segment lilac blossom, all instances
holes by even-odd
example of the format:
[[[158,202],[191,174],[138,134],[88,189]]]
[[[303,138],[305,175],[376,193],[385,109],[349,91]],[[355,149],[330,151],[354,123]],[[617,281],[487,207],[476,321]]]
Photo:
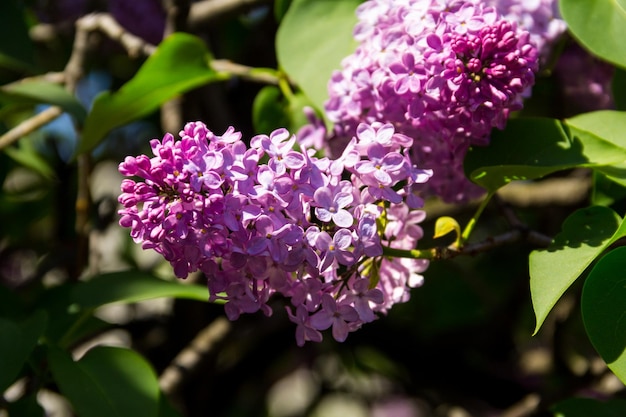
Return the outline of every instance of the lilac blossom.
[[[551,46],[565,30],[565,24],[558,16],[555,0],[536,0],[531,2],[519,0],[464,0],[416,1],[366,0],[356,10],[358,20],[353,33],[358,45],[355,52],[343,60],[341,70],[335,71],[328,84],[329,98],[325,105],[326,116],[335,126],[326,136],[332,156],[340,155],[349,138],[357,134],[357,126],[392,125],[396,133],[413,139],[411,158],[423,168],[432,169],[434,173],[431,179],[419,189],[423,197],[437,196],[448,202],[461,202],[480,196],[484,191],[465,178],[462,163],[469,146],[488,145],[491,129],[504,127],[511,113],[521,109],[524,101],[530,94],[540,62],[546,61]],[[382,181],[378,192],[372,187],[369,191],[378,199],[385,191],[387,199],[393,195]],[[370,131],[363,132],[370,142],[374,135]],[[318,122],[315,133],[317,139],[321,133]]]
[[[334,339],[340,342],[345,341],[350,330],[350,324],[357,322],[359,316],[356,310],[351,306],[347,304],[340,304],[328,294],[322,295],[321,309],[311,317],[311,324],[313,328],[320,330],[325,330],[332,327],[332,332]]]
[[[313,200],[315,204],[315,214],[318,219],[323,222],[328,222],[332,221],[336,225],[340,227],[348,227],[352,225],[353,221],[353,217],[345,208],[353,202],[353,196],[351,193],[342,191],[337,187],[318,188],[314,193]]]
[[[334,340],[344,341],[350,332],[386,313],[396,303],[408,300],[410,288],[420,284],[421,274],[429,263],[425,260],[386,257],[385,248],[414,249],[422,235],[420,224],[424,217],[415,188],[428,182],[433,172],[414,165],[408,156],[413,139],[397,132],[392,124],[360,124],[340,158],[317,157],[314,150],[295,150],[295,136],[283,129],[254,137],[248,147],[240,134],[231,127],[223,135],[215,135],[201,121],[185,124],[178,141],[170,134],[150,142],[153,156],[126,157],[118,169],[126,178],[121,183],[119,224],[130,229],[130,237],[145,249],[153,249],[170,263],[176,276],[183,278],[196,271],[206,275],[210,301],[223,300],[226,317],[234,321],[242,314],[273,313],[268,303],[272,297],[282,297],[289,302],[288,317],[295,325],[296,343],[301,346],[307,341],[320,342],[323,331],[330,328]],[[376,193],[382,186],[394,191]]]
[[[343,265],[352,265],[355,261],[353,253],[349,250],[352,244],[352,237],[350,232],[346,229],[339,229],[332,237],[325,231],[319,233],[315,245],[324,255],[320,264],[320,271],[323,272],[331,266],[332,266],[335,261]]]

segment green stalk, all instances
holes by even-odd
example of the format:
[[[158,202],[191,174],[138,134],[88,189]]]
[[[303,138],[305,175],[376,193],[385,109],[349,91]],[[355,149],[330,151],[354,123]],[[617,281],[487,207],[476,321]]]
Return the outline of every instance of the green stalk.
[[[422,250],[416,249],[406,250],[388,247],[384,245],[383,250],[383,256],[398,258],[424,259],[434,259],[436,254],[436,250],[432,249],[428,249]]]
[[[480,204],[478,208],[473,216],[469,221],[466,226],[461,235],[459,243],[459,247],[462,248],[469,238],[474,229],[479,218],[486,207],[495,193],[495,191],[490,191]]]
[[[294,95],[292,90],[288,79],[285,74],[281,72],[278,77],[278,86],[280,90],[284,96],[288,101],[292,100]]]

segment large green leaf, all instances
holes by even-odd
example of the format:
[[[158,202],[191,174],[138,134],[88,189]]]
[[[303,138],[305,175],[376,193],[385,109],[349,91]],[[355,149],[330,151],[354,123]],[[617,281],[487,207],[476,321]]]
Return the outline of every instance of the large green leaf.
[[[0,319],[0,392],[2,392],[12,384],[18,375],[45,328],[47,316],[42,312],[37,312],[26,320],[20,323],[5,319]]]
[[[581,114],[581,115],[568,119],[565,122],[571,131],[573,135],[589,140],[600,139],[617,146],[622,149],[626,149],[626,112],[620,111],[615,111],[606,110]],[[611,164],[607,166],[601,166],[597,167],[598,171],[602,172],[610,179],[622,185],[626,185],[626,159]]]
[[[555,417],[623,417],[626,413],[626,400],[620,399],[614,399],[607,401],[601,401],[591,398],[569,398],[558,403],[551,408]]]
[[[293,0],[280,25],[276,38],[276,51],[279,64],[300,87],[318,110],[322,110],[324,103],[328,98],[327,85],[333,71],[341,69],[341,60],[352,53],[357,47],[352,35],[353,29],[357,21],[355,10],[362,0]]]
[[[626,274],[626,247],[620,247],[613,250],[600,259],[591,271],[585,282],[582,295],[581,304],[584,326],[593,345],[612,371],[626,384],[626,319]]]
[[[50,348],[48,358],[52,374],[63,395],[67,397],[78,415],[82,417],[115,417],[158,416],[160,393],[157,377],[149,363],[140,355],[129,349],[114,347],[98,346],[87,352],[77,363],[66,352],[54,347]]]
[[[482,147],[474,146],[468,151],[464,163],[465,174],[474,182],[490,191],[494,191],[514,180],[527,180],[540,178],[551,173],[576,167],[591,167],[618,164],[626,160],[626,149],[597,136],[593,133],[572,127],[572,131],[568,132],[569,125],[565,126],[558,120],[543,118],[522,118],[509,120],[505,131],[494,130],[489,146]]]
[[[101,141],[109,131],[153,112],[161,105],[175,96],[212,81],[226,79],[225,75],[214,71],[210,66],[210,54],[202,40],[190,34],[174,33],[165,39],[142,66],[135,76],[114,93],[103,92],[95,99],[92,110],[86,119],[82,139],[79,145],[78,153],[89,151]]]
[[[530,287],[532,302],[536,318],[535,334],[539,330],[548,314],[564,293],[595,259],[611,244],[626,234],[626,222],[622,222],[619,216],[611,209],[601,206],[594,206],[577,210],[564,221],[561,231],[546,250],[536,250],[531,253],[529,259]]]
[[[560,0],[559,3],[562,16],[566,22],[570,31],[578,41],[594,54],[621,67],[626,67],[626,45],[623,41],[626,37],[626,0]]]
[[[58,106],[74,116],[78,124],[82,125],[87,115],[87,111],[81,103],[61,85],[41,80],[33,80],[10,84],[3,86],[0,90],[7,99],[11,98],[16,99],[22,102],[26,101],[35,104],[44,103]]]
[[[565,123],[568,127],[572,135],[584,138],[583,142],[600,138],[604,141],[611,143],[622,148],[626,149],[626,111],[602,110],[582,114],[565,120]]]
[[[611,206],[622,200],[626,199],[626,185],[621,184],[613,178],[608,176],[601,172],[597,171],[593,174],[593,188],[591,198],[591,204],[596,205]]]
[[[137,271],[124,271],[100,275],[78,285],[73,290],[73,300],[79,305],[86,308],[94,308],[106,304],[120,302],[128,303],[151,299],[164,297],[194,299],[200,301],[207,301],[209,297],[208,291],[206,286],[194,284],[187,284],[180,281],[169,281],[157,278],[149,274]]]

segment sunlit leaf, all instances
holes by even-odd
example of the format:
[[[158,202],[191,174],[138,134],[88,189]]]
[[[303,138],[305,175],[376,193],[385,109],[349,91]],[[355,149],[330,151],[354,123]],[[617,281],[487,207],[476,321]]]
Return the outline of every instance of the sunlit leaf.
[[[51,348],[48,355],[49,362],[53,377],[60,388],[62,394],[68,398],[78,415],[82,417],[115,417],[158,416],[160,393],[156,374],[148,362],[139,354],[129,349],[114,347],[99,346],[90,350],[77,362],[73,361],[69,354],[57,348]]]
[[[626,0],[559,0],[561,15],[566,22],[569,30],[579,42],[594,54],[619,66],[626,68],[626,45],[623,41],[626,37]]]
[[[465,159],[464,168],[468,178],[490,191],[495,191],[513,180],[527,180],[536,179],[552,173],[577,167],[601,167],[617,165],[626,161],[626,149],[591,132],[577,128],[576,119],[570,119],[572,132],[568,132],[570,125],[565,126],[558,120],[543,118],[520,118],[510,120],[505,130],[494,130],[489,146],[481,147],[475,146],[470,149]]]
[[[587,333],[593,345],[612,371],[620,378],[622,382],[626,383],[626,323],[626,275],[626,247],[618,247],[601,258],[589,273],[584,285],[581,301],[583,320]]]
[[[453,218],[448,216],[443,216],[438,218],[437,219],[435,225],[434,238],[438,238],[446,235],[452,232],[456,232],[457,239],[461,232],[460,226],[457,221]]]
[[[43,103],[58,106],[73,116],[79,125],[82,125],[87,115],[87,111],[77,98],[70,93],[61,85],[41,80],[35,80],[9,84],[1,88],[0,90],[6,98],[14,97],[22,102],[27,101],[37,104]]]
[[[584,138],[583,143],[600,138],[605,141],[616,145],[622,148],[626,148],[626,113],[625,111],[602,110],[582,114],[565,120],[565,123],[570,130],[573,136],[583,137],[585,135],[592,135],[592,139]]]
[[[135,271],[124,271],[100,275],[78,285],[73,289],[73,299],[79,306],[92,308],[111,303],[121,302],[128,303],[151,299],[164,297],[194,299],[200,301],[207,301],[209,297],[208,291],[206,286],[194,284],[187,284],[180,281],[167,281],[146,273]]]
[[[215,71],[209,66],[211,57],[205,43],[197,37],[182,33],[174,33],[164,40],[142,66],[135,76],[114,93],[104,92],[98,95],[85,122],[83,137],[79,145],[78,153],[89,151],[99,143],[109,131],[153,112],[165,102],[180,94],[212,81],[223,80],[226,76]]]
[[[561,231],[546,250],[536,250],[531,253],[529,259],[530,287],[533,307],[535,312],[536,322],[535,333],[539,330],[548,314],[555,304],[572,284],[601,253],[612,243],[625,234],[626,230],[626,223],[622,223],[620,217],[612,210],[606,207],[598,206],[594,206],[577,210],[564,221]]]
[[[622,149],[626,149],[626,112],[605,110],[586,113],[580,115],[566,120],[565,122],[574,136],[585,139],[582,140],[586,142],[599,139],[617,146]],[[626,158],[606,166],[599,166],[595,169],[605,174],[610,179],[622,185],[626,185]]]
[[[304,92],[318,110],[323,109],[324,102],[328,99],[327,84],[333,71],[342,69],[340,63],[343,58],[354,52],[356,45],[352,35],[353,28],[357,21],[355,10],[362,0],[293,0],[280,25],[276,38],[276,51],[279,64]]]
[[[591,198],[591,205],[597,205],[610,206],[621,200],[626,199],[626,184],[621,184],[612,177],[609,177],[602,172],[596,171],[593,176],[593,190]]]

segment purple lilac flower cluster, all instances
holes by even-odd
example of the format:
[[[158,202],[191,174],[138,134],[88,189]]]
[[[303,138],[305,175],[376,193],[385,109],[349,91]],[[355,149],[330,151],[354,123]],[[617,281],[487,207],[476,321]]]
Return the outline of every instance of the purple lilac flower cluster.
[[[511,112],[522,108],[523,99],[529,95],[538,67],[538,52],[531,35],[514,21],[503,18],[497,7],[489,6],[477,0],[462,1],[456,0],[368,0],[357,8],[358,22],[354,30],[354,37],[359,43],[355,53],[343,59],[341,71],[335,71],[329,83],[329,99],[325,106],[326,115],[335,125],[334,138],[350,137],[361,122],[379,121],[393,124],[399,132],[414,138],[414,155],[421,165],[434,170],[434,176],[424,187],[424,195],[437,195],[450,202],[463,201],[480,195],[483,191],[465,178],[462,163],[469,145],[487,145],[491,128],[503,128]],[[538,0],[522,8],[529,19],[533,10],[544,16],[546,3]],[[502,10],[514,14],[522,3],[509,1]],[[536,27],[555,34],[558,30],[537,20]]]
[[[118,170],[127,177],[122,183],[120,225],[130,228],[131,237],[145,249],[154,249],[172,264],[176,276],[183,278],[197,270],[207,275],[211,300],[225,299],[225,313],[233,321],[243,313],[262,311],[268,316],[272,311],[267,302],[275,292],[289,299],[288,315],[295,324],[297,344],[322,340],[322,331],[332,327],[332,336],[339,341],[345,340],[348,333],[373,320],[392,306],[409,298],[409,289],[421,284],[428,260],[382,256],[385,248],[414,249],[422,234],[420,223],[424,218],[421,199],[411,192],[413,185],[427,182],[432,173],[414,166],[408,154],[413,139],[396,132],[392,124],[361,124],[339,158],[316,157],[314,150],[296,146],[296,137],[284,129],[253,137],[248,147],[232,127],[220,136],[214,134],[201,122],[186,124],[177,141],[171,133],[150,142],[154,156],[127,157]]]

